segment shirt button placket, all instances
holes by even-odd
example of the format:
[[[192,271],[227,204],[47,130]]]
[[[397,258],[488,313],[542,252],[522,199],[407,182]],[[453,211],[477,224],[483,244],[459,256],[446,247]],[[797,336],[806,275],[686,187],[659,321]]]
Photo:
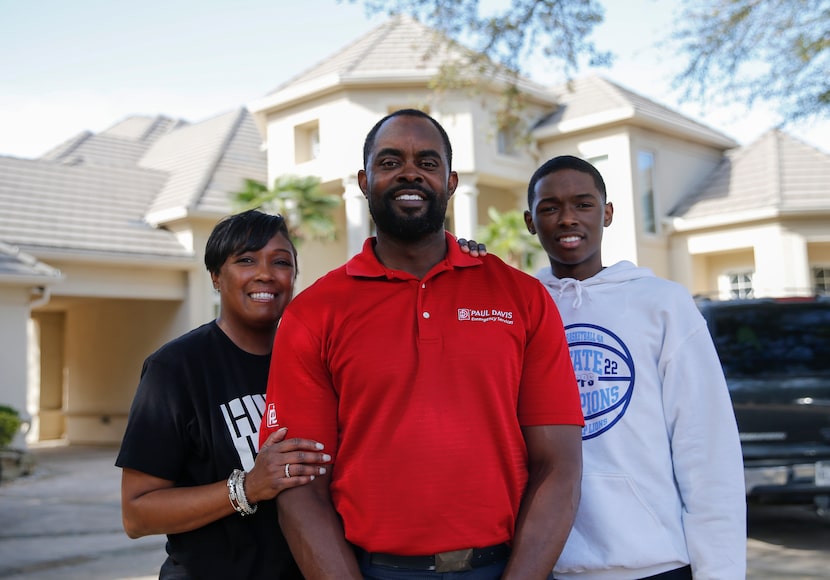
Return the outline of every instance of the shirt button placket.
[[[426,293],[427,285],[425,282],[421,282],[419,286],[419,296],[418,305],[420,313],[419,333],[421,339],[434,339],[438,337],[435,334],[437,330],[434,324],[429,324],[428,322],[431,318],[432,314],[428,309],[426,302]]]

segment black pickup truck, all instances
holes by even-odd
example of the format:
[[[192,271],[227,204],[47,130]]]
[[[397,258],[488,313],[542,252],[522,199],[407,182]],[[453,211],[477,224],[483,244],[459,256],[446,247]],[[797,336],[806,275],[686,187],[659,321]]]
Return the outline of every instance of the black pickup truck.
[[[813,504],[821,516],[830,517],[830,297],[807,298],[749,299],[722,301],[699,300],[698,305],[708,324],[728,383],[741,439],[744,462],[747,498],[749,502],[784,504]]]

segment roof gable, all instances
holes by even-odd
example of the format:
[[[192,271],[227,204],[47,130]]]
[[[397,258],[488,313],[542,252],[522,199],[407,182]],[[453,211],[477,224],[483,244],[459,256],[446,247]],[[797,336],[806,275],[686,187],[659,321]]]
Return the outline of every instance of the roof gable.
[[[145,152],[159,137],[186,124],[183,120],[175,120],[162,116],[153,117],[143,116],[131,116],[96,134],[85,131],[57,146],[38,159],[45,161],[50,161],[67,165],[89,164],[105,166],[134,166]]]
[[[230,209],[229,191],[222,189],[224,183],[231,191],[242,188],[244,176],[264,181],[266,160],[250,115],[243,109],[238,109],[169,133],[160,138],[146,153],[137,164],[141,167],[164,171],[170,176],[147,210],[146,217],[150,223],[157,224],[183,217],[189,213],[201,211],[216,211],[226,214]],[[217,182],[217,173],[221,178]]]
[[[779,130],[775,129],[765,133],[757,140],[746,147],[728,152],[724,159],[701,189],[681,202],[669,215],[690,219],[727,215],[756,210],[772,210],[778,213],[821,210],[830,212],[830,156],[802,142]]]
[[[736,147],[737,142],[720,132],[600,76],[590,76],[574,80],[552,90],[559,104],[555,111],[536,125],[533,132],[538,138],[598,128],[603,126],[622,122],[649,127],[663,132],[674,133],[724,149]]]
[[[350,79],[378,78],[408,74],[429,78],[435,75],[442,64],[463,54],[462,50],[434,30],[420,23],[412,17],[401,15],[393,18],[377,27],[339,51],[279,86],[269,94],[277,93],[295,85],[301,85],[319,78],[333,75],[341,82]]]
[[[457,65],[462,72],[478,68],[465,66],[480,55],[454,41],[439,31],[425,25],[408,15],[398,15],[383,23],[336,53],[282,84],[266,95],[250,104],[249,108],[255,114],[347,87],[378,85],[393,87],[416,85],[426,88],[439,73],[444,65]],[[495,63],[496,74],[478,74],[477,85],[500,87],[517,83],[525,94],[547,104],[551,98],[544,87],[523,77],[517,77]]]
[[[232,211],[230,194],[243,188],[245,178],[266,181],[266,161],[257,130],[250,115],[240,108],[193,125],[163,117],[128,117],[99,134],[83,133],[59,146],[39,160],[0,157],[0,240],[36,253],[51,252],[91,253],[178,258],[192,258],[192,252],[181,244],[173,233],[159,227],[167,221],[196,214],[214,219]]]

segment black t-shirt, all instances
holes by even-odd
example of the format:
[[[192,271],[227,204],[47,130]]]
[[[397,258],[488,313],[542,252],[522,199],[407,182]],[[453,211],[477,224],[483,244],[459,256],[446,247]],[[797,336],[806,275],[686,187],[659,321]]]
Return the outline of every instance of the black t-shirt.
[[[145,360],[116,465],[174,481],[177,486],[194,486],[226,480],[234,468],[251,470],[258,446],[258,432],[263,411],[270,356],[253,355],[240,349],[225,335],[214,320],[166,344]],[[275,501],[259,502],[258,511],[253,515],[243,517],[235,513],[194,531],[168,535],[168,550],[172,558],[186,567],[193,579],[255,579],[300,578],[277,521]]]

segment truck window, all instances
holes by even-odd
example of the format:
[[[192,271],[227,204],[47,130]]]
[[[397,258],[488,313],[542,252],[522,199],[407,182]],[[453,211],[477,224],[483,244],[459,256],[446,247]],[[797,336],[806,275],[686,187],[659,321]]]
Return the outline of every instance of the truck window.
[[[727,377],[766,378],[772,375],[786,375],[792,377],[804,374],[830,374],[830,303],[760,302],[759,303],[713,308],[708,312],[709,327],[725,373]]]

